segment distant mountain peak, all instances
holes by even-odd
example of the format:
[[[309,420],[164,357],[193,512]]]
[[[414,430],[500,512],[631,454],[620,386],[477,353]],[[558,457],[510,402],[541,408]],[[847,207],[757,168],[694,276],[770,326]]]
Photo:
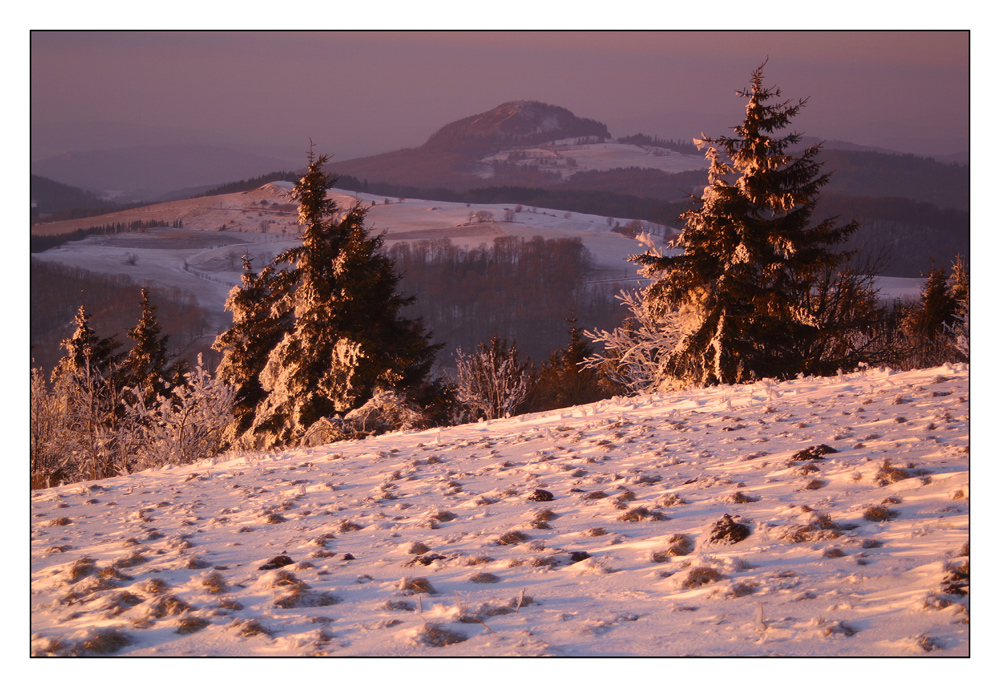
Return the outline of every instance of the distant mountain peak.
[[[566,108],[529,100],[518,100],[504,103],[486,112],[461,119],[444,126],[429,138],[423,147],[432,149],[452,151],[473,155],[482,155],[513,147],[534,145],[564,138],[584,137],[611,138],[606,125],[597,121],[578,117]]]

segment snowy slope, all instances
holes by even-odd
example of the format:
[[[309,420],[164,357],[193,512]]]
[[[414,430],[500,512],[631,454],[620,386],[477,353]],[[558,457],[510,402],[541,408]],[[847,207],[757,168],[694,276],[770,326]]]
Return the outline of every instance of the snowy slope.
[[[31,648],[35,654],[194,655],[284,656],[291,655],[598,655],[961,656],[969,654],[967,577],[969,529],[969,366],[951,365],[909,372],[873,370],[826,379],[804,379],[625,399],[496,421],[260,455],[241,454],[119,478],[36,491],[31,498]],[[750,535],[741,541],[712,540],[726,514]],[[292,560],[286,567],[265,568],[278,555]]]

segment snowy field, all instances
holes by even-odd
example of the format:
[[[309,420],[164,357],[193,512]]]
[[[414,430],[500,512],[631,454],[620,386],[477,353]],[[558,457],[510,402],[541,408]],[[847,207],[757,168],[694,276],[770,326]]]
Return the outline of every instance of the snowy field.
[[[184,229],[160,228],[144,232],[90,237],[36,254],[32,258],[114,275],[125,275],[154,289],[177,287],[194,294],[201,306],[218,315],[217,329],[228,327],[229,317],[222,308],[230,288],[240,283],[242,254],[251,254],[258,269],[284,250],[298,243],[297,211],[289,196],[292,183],[276,182],[248,192],[160,204],[115,214],[33,227],[31,231],[46,234],[71,231],[76,228],[137,220],[182,221]],[[387,246],[402,241],[449,239],[458,247],[473,248],[503,236],[557,238],[579,238],[595,258],[596,279],[635,280],[637,267],[628,261],[628,256],[646,250],[639,242],[610,230],[615,221],[625,226],[629,219],[607,217],[525,206],[514,214],[514,222],[503,222],[506,210],[516,211],[517,204],[466,204],[395,198],[334,190],[329,193],[342,209],[358,201],[371,206],[366,221],[373,232],[385,232]],[[922,279],[882,278],[881,287],[887,296],[919,297]],[[496,222],[470,223],[470,213],[491,212]]]
[[[40,655],[189,656],[504,656],[967,656],[969,652],[969,373],[966,364],[913,371],[870,370],[838,377],[715,388],[624,399],[502,420],[266,454],[238,454],[101,481],[35,491],[31,495],[31,652]],[[461,682],[441,665],[418,665],[408,684],[510,684],[464,664]],[[849,679],[844,665],[828,673],[815,664],[798,668],[800,680],[838,686]],[[862,680],[898,679],[920,669],[896,664],[889,674],[862,673]],[[634,666],[621,665],[607,680],[641,680]],[[955,679],[965,667],[949,663],[943,674]],[[525,680],[544,667],[517,667]]]
[[[289,196],[292,184],[277,181],[253,191],[201,199],[172,202],[120,213],[32,228],[42,234],[134,220],[182,221],[184,229],[162,228],[133,233],[90,237],[31,255],[38,259],[109,274],[124,275],[155,288],[179,287],[196,295],[200,305],[221,316],[229,288],[239,283],[242,270],[240,257],[246,252],[255,257],[254,265],[259,269],[280,252],[300,242],[297,211]],[[645,250],[638,242],[612,231],[607,217],[530,207],[514,213],[514,222],[503,222],[506,209],[515,210],[516,204],[468,204],[392,198],[332,190],[329,195],[344,209],[358,201],[370,206],[366,224],[372,232],[384,232],[387,246],[402,241],[448,239],[464,249],[491,244],[496,237],[579,238],[592,253],[599,274],[633,280],[636,267],[627,261],[629,255]],[[489,212],[496,221],[470,223],[470,213]],[[624,226],[629,219],[611,218]]]

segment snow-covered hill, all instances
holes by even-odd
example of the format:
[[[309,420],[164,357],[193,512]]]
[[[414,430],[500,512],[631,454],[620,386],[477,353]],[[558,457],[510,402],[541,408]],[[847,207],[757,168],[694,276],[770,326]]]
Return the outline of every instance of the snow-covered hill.
[[[703,155],[691,155],[659,147],[619,143],[610,140],[597,143],[578,143],[572,140],[554,142],[548,145],[507,150],[482,158],[483,168],[478,176],[488,179],[494,177],[493,162],[513,163],[518,166],[559,173],[564,180],[577,173],[589,171],[605,171],[621,168],[653,169],[671,173],[695,170],[707,170],[708,162]]]
[[[969,654],[969,371],[965,364],[906,372],[870,370],[840,377],[725,387],[625,399],[509,419],[260,455],[240,454],[113,479],[35,491],[31,499],[31,644],[33,654],[186,655],[655,655],[961,656]]]

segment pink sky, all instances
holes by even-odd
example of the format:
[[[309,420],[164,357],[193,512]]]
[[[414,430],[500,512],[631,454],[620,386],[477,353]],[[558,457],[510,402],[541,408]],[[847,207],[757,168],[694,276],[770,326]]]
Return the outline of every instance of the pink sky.
[[[227,142],[240,142],[301,152],[310,138],[342,159],[422,144],[439,126],[510,100],[534,99],[569,108],[577,115],[606,122],[614,136],[642,132],[675,138],[719,134],[742,117],[742,101],[733,92],[745,85],[752,70],[767,57],[766,81],[780,86],[785,98],[809,98],[809,104],[794,126],[807,135],[926,152],[958,152],[969,147],[969,34],[965,32],[729,32],[227,32],[33,32],[31,43],[31,111],[35,154],[53,154],[73,143],[52,138],[44,125],[86,122],[115,123],[126,140],[131,126],[161,128],[159,136],[184,136],[183,130]],[[74,127],[65,126],[62,138],[71,139]]]

